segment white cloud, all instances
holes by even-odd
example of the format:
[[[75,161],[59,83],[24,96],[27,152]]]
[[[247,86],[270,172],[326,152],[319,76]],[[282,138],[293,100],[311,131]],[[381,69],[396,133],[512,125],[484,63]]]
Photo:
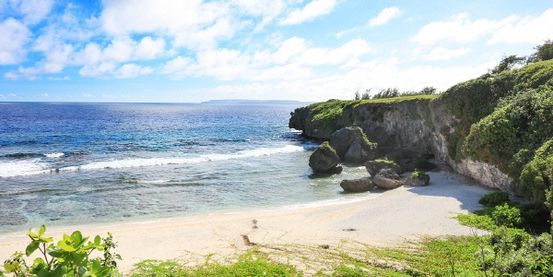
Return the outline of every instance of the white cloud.
[[[280,95],[271,95],[272,99],[277,97],[288,98],[293,95],[294,99],[308,101],[334,99],[352,99],[355,91],[373,88],[375,92],[382,88],[395,87],[404,90],[418,90],[426,86],[434,86],[440,89],[445,89],[458,82],[476,77],[486,72],[494,63],[485,63],[473,66],[412,66],[402,63],[400,59],[392,58],[371,60],[358,64],[345,71],[333,72],[329,74],[320,74],[305,79],[281,81],[275,80],[268,80],[238,84],[223,84],[213,89],[212,93],[216,95],[231,95],[235,98],[266,98],[267,91],[282,91],[288,93]]]
[[[528,17],[513,17],[513,19],[505,22],[498,30],[494,31],[489,42],[492,43],[508,43],[512,44],[517,43],[527,43],[538,44],[543,42],[544,40],[553,38],[553,9],[548,9],[540,15],[536,17],[526,16]]]
[[[79,71],[79,75],[86,77],[98,77],[107,75],[113,73],[117,67],[116,68],[116,64],[109,62],[102,62],[104,63],[83,66]]]
[[[469,43],[484,39],[490,44],[501,43],[539,43],[546,39],[553,37],[553,9],[548,9],[540,15],[523,17],[515,16],[511,16],[496,20],[484,19],[479,19],[473,20],[469,18],[468,14],[464,13],[456,15],[446,20],[433,22],[423,26],[413,38],[414,41],[421,45],[432,45],[443,42],[462,43]]]
[[[391,20],[400,16],[401,15],[401,11],[398,7],[392,6],[394,7],[390,7],[386,8],[379,12],[379,14],[375,17],[369,20],[369,26],[373,27],[383,25],[387,23]]]
[[[286,25],[293,25],[302,23],[314,20],[317,17],[328,14],[333,10],[336,4],[336,0],[313,0],[303,7],[304,8],[294,10],[284,19],[281,22],[281,24]]]
[[[0,23],[0,65],[15,64],[19,63],[26,55],[25,44],[29,41],[31,34],[27,27],[20,22],[12,18],[10,18]]]
[[[20,14],[21,14],[25,23],[32,25],[37,23],[43,20],[50,12],[54,4],[52,0],[9,0],[9,5]]]
[[[238,9],[238,12],[241,16],[242,14],[257,17],[261,17],[261,22],[255,27],[254,32],[260,31],[263,27],[269,23],[283,11],[286,6],[285,0],[231,0],[232,5]]]
[[[133,78],[138,76],[151,74],[154,71],[149,67],[147,67],[134,64],[125,64],[120,67],[114,72],[114,76],[117,78]]]
[[[148,36],[142,39],[136,48],[135,57],[142,60],[148,60],[156,58],[164,53],[165,47],[165,41],[161,38],[153,39]]]
[[[452,49],[441,47],[437,47],[433,49],[428,53],[424,55],[423,56],[424,59],[432,61],[439,61],[450,60],[450,59],[466,55],[469,51],[469,49],[467,48],[456,48]]]
[[[230,49],[222,49],[202,51],[197,54],[195,59],[180,56],[170,61],[164,66],[163,73],[177,78],[188,77],[212,77],[222,81],[241,80],[289,80],[306,78],[312,76],[316,67],[327,66],[344,66],[357,63],[360,57],[372,51],[367,42],[360,39],[355,39],[335,48],[326,48],[312,47],[303,38],[293,37],[281,43],[279,48],[274,51],[265,50],[249,53],[243,53],[239,51]]]

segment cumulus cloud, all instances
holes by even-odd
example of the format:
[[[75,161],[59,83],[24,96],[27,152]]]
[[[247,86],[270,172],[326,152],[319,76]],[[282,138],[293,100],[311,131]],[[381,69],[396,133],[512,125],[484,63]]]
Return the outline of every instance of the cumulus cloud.
[[[25,57],[26,53],[24,45],[30,40],[31,33],[26,26],[17,20],[12,18],[9,18],[4,21],[0,23],[0,65],[16,64],[20,62]]]
[[[336,4],[336,0],[313,0],[303,7],[304,8],[294,10],[285,18],[281,22],[281,24],[286,25],[294,25],[306,22],[311,21],[320,16],[328,14],[335,8]]]
[[[152,73],[152,68],[146,66],[142,66],[135,64],[125,64],[120,67],[114,72],[114,76],[117,78],[133,78],[138,76],[145,75]]]
[[[275,51],[262,50],[250,53],[245,53],[231,49],[222,49],[203,51],[199,52],[194,58],[180,56],[166,63],[162,72],[175,78],[192,77],[212,77],[222,81],[241,80],[286,80],[306,78],[312,76],[316,67],[325,66],[344,66],[358,62],[359,58],[371,51],[367,42],[361,39],[355,39],[335,48],[328,48],[314,47],[302,38],[293,37],[283,42]]]
[[[390,7],[386,8],[379,12],[379,14],[375,17],[369,20],[368,24],[372,27],[383,25],[387,23],[391,20],[400,16],[401,15],[401,11],[398,7],[392,6],[394,7]]]
[[[467,48],[453,48],[453,49],[442,47],[437,47],[433,49],[428,53],[424,55],[423,56],[424,59],[432,61],[442,61],[449,60],[454,58],[463,56],[469,53],[469,49]]]
[[[328,74],[322,74],[305,79],[291,80],[284,82],[267,80],[250,82],[245,84],[223,84],[213,89],[213,94],[220,95],[231,95],[235,98],[243,98],[255,95],[262,97],[269,91],[284,91],[288,93],[282,97],[294,95],[295,99],[309,101],[319,100],[323,101],[330,98],[351,99],[356,90],[372,89],[377,92],[380,88],[395,87],[405,90],[418,90],[426,86],[434,86],[440,89],[445,89],[454,84],[482,74],[495,63],[486,62],[481,64],[469,66],[430,66],[410,65],[402,63],[400,59],[392,57],[368,60],[346,70],[332,72]],[[278,97],[278,95],[271,95],[271,97]]]
[[[484,19],[471,19],[467,13],[458,14],[446,20],[440,21],[432,22],[422,27],[412,39],[420,45],[432,45],[443,42],[458,43],[468,43],[478,41],[483,39],[491,44],[498,43],[539,43],[546,39],[553,37],[553,19],[553,9],[548,9],[540,15],[523,17],[517,16],[509,16],[498,20]]]
[[[12,9],[17,13],[21,15],[25,24],[33,25],[43,20],[50,12],[54,4],[52,0],[11,0],[7,2],[2,4]],[[0,4],[0,8],[3,6]]]

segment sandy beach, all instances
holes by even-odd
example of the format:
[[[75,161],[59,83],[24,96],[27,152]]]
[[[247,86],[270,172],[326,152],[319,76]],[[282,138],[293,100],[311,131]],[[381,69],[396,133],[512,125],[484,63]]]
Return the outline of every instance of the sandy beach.
[[[135,222],[57,227],[49,227],[48,234],[57,238],[64,234],[78,229],[87,235],[112,233],[118,243],[117,251],[123,258],[120,264],[123,271],[129,271],[135,263],[145,259],[167,259],[180,258],[192,261],[201,261],[209,254],[215,253],[222,256],[240,252],[248,248],[241,235],[246,235],[254,243],[269,245],[292,243],[297,244],[336,244],[344,240],[355,241],[377,246],[395,246],[425,236],[461,235],[472,233],[470,228],[459,225],[453,217],[459,213],[463,213],[479,208],[478,199],[490,190],[476,185],[464,178],[447,172],[431,172],[431,185],[427,187],[403,187],[354,201],[317,204],[300,206],[220,213]],[[13,251],[23,251],[28,241],[24,231],[15,233],[0,234],[0,259],[8,258]],[[253,219],[257,220],[257,228],[253,228]]]

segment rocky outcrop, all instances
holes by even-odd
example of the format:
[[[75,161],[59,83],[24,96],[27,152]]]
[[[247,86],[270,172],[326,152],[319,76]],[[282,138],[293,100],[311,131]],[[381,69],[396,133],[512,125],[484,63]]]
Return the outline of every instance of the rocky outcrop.
[[[414,172],[413,172],[411,176],[405,180],[405,185],[412,186],[428,186],[430,183],[430,176],[424,173],[425,172],[416,171]]]
[[[461,174],[472,178],[484,185],[506,191],[510,191],[511,178],[493,165],[469,160],[458,160],[451,156],[448,142],[448,138],[453,135],[456,131],[453,127],[459,120],[449,112],[446,103],[429,99],[414,99],[412,100],[386,103],[374,102],[368,102],[356,105],[342,105],[341,112],[338,116],[326,121],[318,121],[313,119],[315,113],[312,106],[295,109],[290,119],[289,126],[302,131],[305,136],[321,139],[331,139],[335,130],[339,130],[345,127],[354,126],[361,128],[369,140],[378,144],[377,152],[382,155],[387,156],[409,170],[413,170],[418,159],[430,156],[449,165],[452,169]],[[324,102],[328,105],[332,102]]]
[[[335,149],[337,154],[339,155],[343,162],[350,163],[362,163],[370,159],[375,158],[376,154],[376,144],[370,142],[361,128],[355,126],[351,127],[342,128],[333,133],[330,138],[330,145]]]
[[[401,179],[401,178],[397,173],[392,170],[388,168],[380,170],[375,176],[374,176],[372,180],[374,184],[380,188],[385,189],[394,189],[403,185],[404,183]]]
[[[392,170],[398,174],[400,174],[402,170],[398,164],[391,160],[385,159],[379,159],[377,160],[373,160],[369,161],[364,164],[368,172],[371,176],[375,176],[379,171],[383,169],[388,168]]]
[[[362,179],[347,180],[343,180],[340,184],[340,185],[343,189],[346,192],[363,192],[368,191],[374,188],[375,185],[373,183],[369,178],[360,178]]]
[[[312,154],[309,160],[309,165],[315,173],[340,173],[342,168],[338,166],[340,159],[336,152],[330,145],[327,141],[318,147]]]

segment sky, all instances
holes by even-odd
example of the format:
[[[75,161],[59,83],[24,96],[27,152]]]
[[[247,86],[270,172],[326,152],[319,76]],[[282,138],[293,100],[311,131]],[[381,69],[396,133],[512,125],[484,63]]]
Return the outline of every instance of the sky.
[[[553,0],[509,1],[505,0],[427,1],[399,0],[210,0],[106,0],[102,1],[0,0],[0,101],[195,102],[217,99],[238,99],[319,101],[329,99],[351,99],[355,93],[391,87],[407,90],[418,90],[428,85],[444,90],[458,82],[484,74],[507,54],[527,55],[533,53],[534,47],[553,37]]]

